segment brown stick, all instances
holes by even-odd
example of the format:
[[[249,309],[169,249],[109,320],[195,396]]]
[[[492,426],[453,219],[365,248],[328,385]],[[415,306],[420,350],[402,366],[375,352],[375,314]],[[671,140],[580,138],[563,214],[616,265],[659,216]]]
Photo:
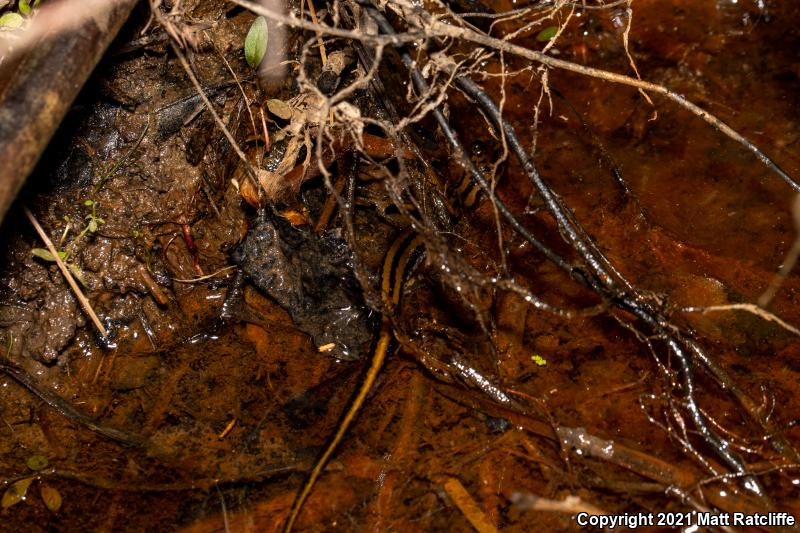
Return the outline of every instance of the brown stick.
[[[472,497],[466,490],[458,479],[450,477],[443,484],[444,490],[457,507],[467,519],[476,531],[480,533],[497,533],[498,531]]]
[[[25,207],[24,212],[49,251],[70,286],[83,309],[90,318],[100,334],[105,338],[108,334],[104,326],[92,308],[88,300],[78,286],[69,270],[59,256],[58,252],[49,238],[32,213]]]

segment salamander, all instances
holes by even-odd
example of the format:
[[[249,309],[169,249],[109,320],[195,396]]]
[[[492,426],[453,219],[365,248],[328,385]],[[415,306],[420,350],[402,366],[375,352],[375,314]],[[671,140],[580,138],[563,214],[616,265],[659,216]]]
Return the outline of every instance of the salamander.
[[[305,481],[293,504],[283,530],[286,533],[291,531],[305,502],[334,452],[343,439],[360,410],[391,350],[394,335],[391,320],[391,314],[399,305],[405,280],[420,254],[424,252],[424,240],[410,225],[399,233],[386,253],[382,263],[380,281],[380,292],[385,311],[382,316],[379,335],[371,356],[368,369],[356,394],[347,409],[336,431]],[[463,209],[472,209],[479,200],[480,187],[475,184],[468,173],[464,174],[452,192]],[[481,160],[489,156],[481,144],[475,144],[472,149],[473,157]],[[485,167],[482,161],[478,167]]]

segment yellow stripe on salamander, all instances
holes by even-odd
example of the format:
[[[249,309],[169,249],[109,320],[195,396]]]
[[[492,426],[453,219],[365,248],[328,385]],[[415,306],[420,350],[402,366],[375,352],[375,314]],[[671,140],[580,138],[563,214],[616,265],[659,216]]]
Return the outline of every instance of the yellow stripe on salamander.
[[[408,226],[396,237],[386,254],[382,263],[380,285],[382,303],[385,307],[385,312],[381,320],[381,329],[366,375],[336,432],[306,480],[301,491],[294,502],[283,531],[289,533],[292,529],[306,500],[328,461],[344,437],[363,404],[375,381],[387,357],[393,337],[392,325],[387,315],[394,311],[400,301],[406,272],[413,257],[424,245],[424,241],[412,226]],[[480,196],[481,189],[472,179],[470,173],[464,173],[455,191],[463,208],[470,209],[476,204]],[[480,146],[477,150],[473,147],[473,158],[486,159],[487,153]]]
[[[391,324],[386,314],[382,317],[379,337],[370,360],[370,365],[356,396],[353,400],[333,437],[306,480],[301,491],[295,500],[283,530],[286,533],[291,531],[308,496],[330,458],[343,439],[353,421],[360,410],[378,375],[388,354],[393,335]],[[384,258],[381,273],[381,295],[383,303],[389,313],[397,306],[400,300],[406,270],[412,257],[423,245],[423,239],[409,226],[396,237]]]

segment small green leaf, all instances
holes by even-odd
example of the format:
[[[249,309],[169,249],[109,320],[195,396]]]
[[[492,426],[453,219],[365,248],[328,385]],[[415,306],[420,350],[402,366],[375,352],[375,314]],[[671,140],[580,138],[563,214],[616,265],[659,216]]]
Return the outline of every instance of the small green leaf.
[[[42,483],[40,487],[40,492],[42,499],[49,510],[56,513],[60,508],[62,504],[62,496],[58,490]]]
[[[46,456],[40,455],[35,455],[28,458],[26,463],[28,467],[32,470],[37,471],[45,468],[50,464]]]
[[[90,207],[94,205],[94,203],[91,199],[87,199],[86,201],[85,199],[84,205]]]
[[[91,233],[97,232],[98,226],[97,222],[95,218],[90,218],[89,222],[87,227]]]
[[[0,505],[3,509],[10,507],[23,500],[24,500],[28,489],[34,478],[31,477],[25,478],[16,482],[9,487],[3,495]]]
[[[24,15],[29,15],[31,10],[31,6],[27,0],[19,0],[18,5],[19,12]]]
[[[558,26],[550,26],[545,28],[538,33],[536,37],[536,41],[541,42],[546,42],[551,40],[555,37],[558,32]]]
[[[251,67],[256,68],[262,61],[267,49],[268,39],[268,32],[267,21],[263,16],[259,16],[253,22],[245,39],[244,47],[245,57],[247,62]]]
[[[55,259],[51,253],[47,249],[41,248],[34,248],[30,251],[34,256],[49,262],[55,262]],[[63,261],[66,257],[66,252],[61,251],[57,253]]]
[[[5,28],[12,29],[19,28],[24,22],[24,18],[18,13],[13,12],[9,12],[0,16],[0,28]]]

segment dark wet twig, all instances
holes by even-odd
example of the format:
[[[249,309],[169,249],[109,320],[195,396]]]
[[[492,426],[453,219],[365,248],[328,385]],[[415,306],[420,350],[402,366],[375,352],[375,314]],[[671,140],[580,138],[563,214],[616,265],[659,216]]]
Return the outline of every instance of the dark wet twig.
[[[759,148],[746,138],[714,115],[675,92],[662,85],[556,58],[551,55],[515,44],[507,40],[496,38],[468,27],[454,25],[407,0],[396,0],[392,3],[406,10],[407,20],[413,29],[407,32],[376,36],[359,30],[347,30],[325,24],[314,24],[292,15],[287,15],[249,0],[231,0],[232,2],[278,23],[305,30],[320,31],[327,35],[373,44],[401,46],[408,43],[420,42],[432,37],[455,39],[524,58],[548,67],[561,69],[659,94],[671,100],[745,148],[796,191],[800,193],[800,184]]]
[[[446,23],[424,9],[418,8],[409,8],[411,4],[406,0],[396,0],[397,4],[402,4],[409,16],[407,21],[425,28],[430,36],[442,38],[452,38],[469,42],[502,52],[522,57],[549,67],[561,69],[659,94],[673,101],[710,125],[715,129],[747,149],[763,164],[784,181],[796,192],[800,192],[800,184],[785,171],[764,152],[741,134],[712,114],[681,95],[661,85],[635,78],[559,59],[545,53],[520,46],[506,40],[492,37],[465,27],[460,27]]]
[[[261,469],[235,477],[197,478],[182,482],[166,483],[153,483],[148,480],[142,479],[138,480],[134,479],[129,480],[98,476],[93,474],[54,467],[47,468],[36,472],[35,477],[40,478],[53,478],[68,479],[89,486],[105,490],[138,493],[155,492],[153,493],[207,490],[217,485],[236,484],[262,481],[267,478],[280,476],[301,470],[306,466],[301,464],[292,464],[271,469]],[[0,486],[8,486],[21,479],[32,477],[31,473],[27,472],[20,475],[0,479]]]
[[[44,388],[29,374],[19,367],[9,362],[0,362],[0,371],[13,379],[63,416],[80,424],[101,435],[126,445],[138,447],[146,446],[147,442],[145,438],[121,430],[98,424],[89,416],[79,411],[65,400],[53,392]]]
[[[525,173],[543,200],[547,209],[556,220],[559,229],[585,263],[595,280],[584,278],[593,289],[606,291],[611,294],[622,289],[631,289],[630,285],[613,267],[598,249],[595,243],[586,236],[586,232],[575,220],[573,216],[542,178],[512,126],[505,121],[500,110],[491,97],[469,78],[463,75],[456,77],[456,83],[463,91],[476,100],[495,127],[502,130],[509,148],[521,164]]]
[[[563,446],[577,455],[584,457],[592,457],[616,464],[643,476],[673,488],[684,499],[691,496],[691,494],[702,482],[697,473],[654,456],[631,448],[614,441],[600,438],[589,433],[585,429],[560,426],[555,429]],[[716,490],[703,491],[703,497],[719,509],[752,513],[764,511],[758,501],[745,492],[727,493],[723,496]],[[734,474],[734,478],[745,478],[746,483],[754,474],[749,472]],[[727,479],[716,476],[714,479]]]
[[[502,201],[495,194],[491,185],[483,174],[468,156],[465,148],[439,108],[434,108],[432,111],[455,155],[460,164],[467,170],[481,189],[491,200],[496,206],[500,214],[512,228],[546,257],[566,271],[570,271],[571,267],[565,260],[527,230]],[[416,63],[406,51],[400,50],[402,61],[411,73],[413,82],[420,94],[428,94],[429,86],[416,67]],[[368,6],[367,10],[372,18],[377,22],[382,32],[387,33],[394,33],[394,29],[377,9]]]
[[[585,232],[542,179],[516,135],[514,129],[503,118],[500,111],[488,95],[469,78],[462,76],[456,79],[459,86],[476,99],[493,121],[502,127],[511,150],[518,158],[531,181],[538,189],[552,215],[556,218],[560,229],[583,258],[600,285],[591,288],[602,289],[601,295],[611,299],[616,306],[632,313],[649,327],[654,335],[662,339],[667,345],[680,367],[685,406],[695,427],[709,446],[732,468],[745,477],[746,468],[741,458],[732,452],[726,440],[710,429],[695,399],[695,384],[691,354],[698,354],[702,352],[699,346],[691,340],[681,337],[656,308],[650,296],[636,289],[623,279],[597,248],[596,244],[584,236]],[[755,478],[747,476],[747,487],[761,495],[765,493]],[[730,379],[724,384],[733,383]],[[706,355],[702,360],[709,360]]]
[[[695,396],[695,381],[691,355],[702,351],[695,343],[680,336],[658,309],[651,296],[634,288],[607,260],[574,217],[539,174],[532,160],[518,137],[514,128],[504,119],[500,110],[491,97],[466,75],[456,75],[455,84],[478,103],[495,127],[503,133],[504,139],[543,200],[548,210],[555,219],[562,235],[582,259],[590,275],[577,277],[603,298],[610,301],[618,308],[631,313],[648,327],[653,335],[664,342],[678,364],[680,372],[684,406],[695,428],[702,438],[727,465],[745,478],[745,486],[760,496],[766,495],[758,480],[747,474],[747,469],[741,458],[731,451],[726,441],[710,428],[698,406]],[[486,179],[466,155],[457,135],[439,108],[433,108],[433,114],[455,154],[492,201],[497,200]],[[498,211],[515,230],[549,259],[563,269],[571,272],[572,268],[526,230],[506,208],[498,206]],[[411,56],[401,48],[401,57],[410,74],[418,94],[429,95],[429,87]],[[365,7],[383,33],[393,34],[394,29],[374,5]]]
[[[598,151],[601,160],[610,170],[614,179],[618,184],[624,195],[625,201],[636,201],[630,188],[627,182],[624,178],[619,167],[613,157],[596,134],[583,117],[566,96],[551,83],[548,86],[549,92],[560,99],[580,123],[582,129],[592,142],[592,147]]]

